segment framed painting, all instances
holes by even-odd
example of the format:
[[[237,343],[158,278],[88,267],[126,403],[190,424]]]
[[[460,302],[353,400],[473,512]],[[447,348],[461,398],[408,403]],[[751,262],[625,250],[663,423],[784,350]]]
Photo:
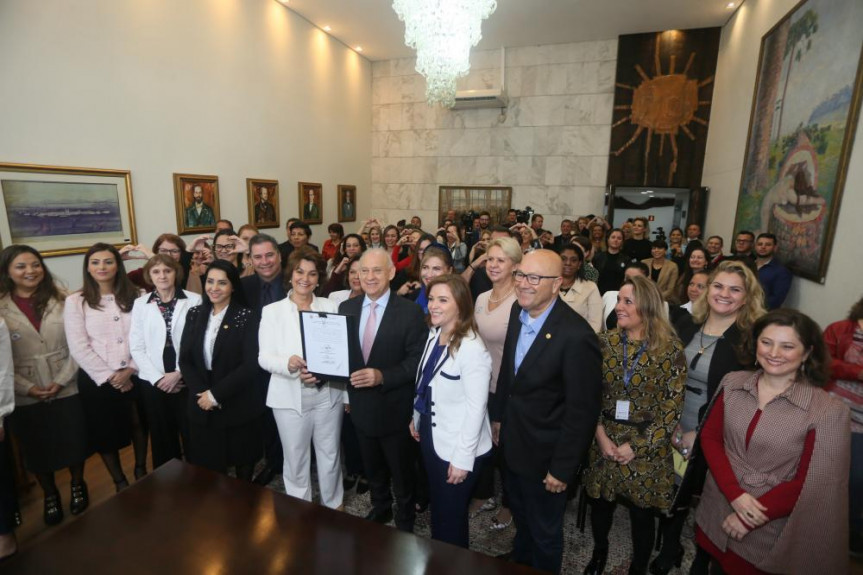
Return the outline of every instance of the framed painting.
[[[28,244],[47,257],[83,253],[94,243],[102,242],[120,246],[137,242],[130,171],[120,170],[0,163],[0,243],[5,246],[13,244]]]
[[[860,109],[863,50],[863,4],[858,0],[803,0],[762,37],[758,69],[734,231],[771,232],[778,238],[777,257],[798,276],[824,283],[829,262],[835,228]]]
[[[322,184],[318,183],[302,182],[298,182],[298,188],[299,214],[302,221],[307,224],[321,224],[323,211],[322,198]]]
[[[214,231],[216,222],[220,219],[218,176],[173,173],[178,234],[203,233]]]
[[[338,222],[351,222],[356,221],[356,186],[350,185],[338,185],[338,203],[339,207]]]
[[[247,178],[248,221],[253,223],[259,229],[280,227],[279,192],[279,184],[277,180]]]
[[[505,221],[507,213],[511,206],[512,188],[496,186],[439,186],[439,222],[443,222],[447,218],[453,215],[447,212],[454,212],[455,220],[461,224],[464,229],[472,229],[473,223],[473,218],[478,218],[481,211],[489,211],[492,225],[501,224]]]

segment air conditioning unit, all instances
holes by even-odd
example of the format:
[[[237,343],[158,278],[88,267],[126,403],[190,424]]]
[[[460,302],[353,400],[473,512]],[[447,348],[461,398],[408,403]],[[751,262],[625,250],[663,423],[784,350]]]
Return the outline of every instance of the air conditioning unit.
[[[494,89],[490,90],[471,90],[457,91],[455,105],[450,109],[457,110],[488,108],[506,108],[508,104],[508,99],[504,89]]]

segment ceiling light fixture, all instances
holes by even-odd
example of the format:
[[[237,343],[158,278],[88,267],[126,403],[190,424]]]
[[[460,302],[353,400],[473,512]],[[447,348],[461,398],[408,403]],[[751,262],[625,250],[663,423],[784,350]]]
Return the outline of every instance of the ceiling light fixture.
[[[324,25],[326,26],[323,26],[323,30],[327,32],[329,32],[333,29],[328,25]]]
[[[496,10],[496,0],[393,0],[393,9],[405,25],[405,44],[417,51],[416,70],[427,79],[426,99],[429,104],[439,103],[447,108],[455,104],[456,80],[470,72],[470,49],[481,40],[481,23]]]
[[[363,50],[362,46],[359,46],[359,45],[355,47],[355,51],[360,52],[364,51]]]
[[[726,6],[726,8],[730,9],[735,7],[737,5],[733,2],[729,2]]]

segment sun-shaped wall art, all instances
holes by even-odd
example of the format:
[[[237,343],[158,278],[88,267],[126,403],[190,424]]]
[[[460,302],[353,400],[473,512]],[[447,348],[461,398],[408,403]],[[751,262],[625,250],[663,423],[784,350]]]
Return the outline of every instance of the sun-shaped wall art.
[[[618,185],[648,185],[682,187],[697,187],[700,182],[719,36],[717,28],[621,36],[619,46],[616,88],[608,183]],[[652,75],[644,70],[652,66]],[[679,65],[685,56],[685,64]]]

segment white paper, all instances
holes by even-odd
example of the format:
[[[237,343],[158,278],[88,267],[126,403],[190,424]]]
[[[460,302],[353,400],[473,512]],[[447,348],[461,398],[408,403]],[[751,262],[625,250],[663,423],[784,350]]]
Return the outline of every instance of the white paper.
[[[300,313],[303,331],[306,364],[309,372],[323,376],[330,376],[347,378],[350,374],[349,363],[349,340],[347,320],[347,316],[336,314],[321,314],[317,312],[304,312]]]
[[[624,400],[617,400],[616,403],[615,419],[621,421],[629,421],[630,401]]]

